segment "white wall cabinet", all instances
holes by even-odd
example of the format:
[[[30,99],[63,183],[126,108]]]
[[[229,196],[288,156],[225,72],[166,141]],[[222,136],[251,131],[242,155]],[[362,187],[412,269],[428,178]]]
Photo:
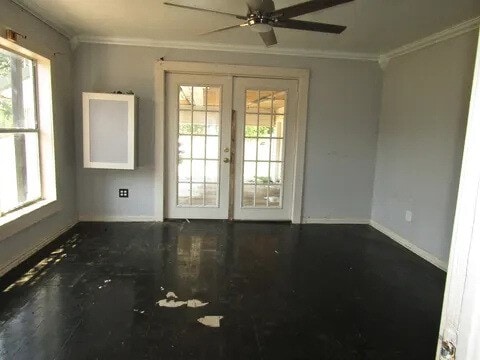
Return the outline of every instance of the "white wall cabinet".
[[[83,92],[83,144],[84,168],[113,169],[123,169],[134,170],[137,164],[137,117],[138,99],[133,95]]]

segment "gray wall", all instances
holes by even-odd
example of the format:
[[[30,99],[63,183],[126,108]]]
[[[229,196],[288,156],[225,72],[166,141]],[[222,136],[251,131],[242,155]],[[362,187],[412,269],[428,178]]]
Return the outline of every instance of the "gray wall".
[[[28,39],[20,41],[22,45],[40,54],[52,59],[52,81],[56,168],[57,188],[57,196],[62,205],[61,211],[15,235],[0,241],[0,272],[13,261],[37,246],[48,238],[77,221],[75,179],[74,130],[72,117],[71,88],[71,54],[68,40],[8,0],[0,0],[0,34],[4,34],[7,27],[26,35]],[[55,51],[63,54],[53,57]]]
[[[168,49],[127,46],[81,44],[75,53],[75,89],[74,93],[77,153],[78,206],[80,215],[94,218],[154,216],[154,61],[163,56],[168,60],[198,61],[237,64],[306,68],[311,70],[311,79],[308,122],[308,134],[306,154],[304,216],[313,218],[356,219],[370,219],[376,144],[381,88],[381,71],[376,62],[317,59],[282,56]],[[140,169],[133,171],[82,169],[81,91],[109,91],[118,90],[132,90],[140,97],[139,110],[139,132],[140,138],[139,161]],[[118,187],[130,187],[130,199],[118,199]]]
[[[394,59],[389,63],[384,75],[383,91],[372,210],[372,220],[389,229],[443,261],[448,258],[465,132],[478,33],[474,31],[463,35]],[[413,221],[408,223],[405,219],[406,210],[413,211]]]

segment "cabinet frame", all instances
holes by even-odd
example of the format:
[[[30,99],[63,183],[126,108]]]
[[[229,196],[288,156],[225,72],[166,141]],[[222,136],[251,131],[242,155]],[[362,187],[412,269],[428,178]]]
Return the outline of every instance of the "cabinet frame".
[[[109,169],[113,169],[134,170],[137,166],[137,119],[138,99],[135,95],[83,92],[83,160],[84,168]],[[104,162],[92,161],[91,156],[90,131],[90,100],[96,100],[117,101],[126,102],[128,110],[127,117],[127,162]]]

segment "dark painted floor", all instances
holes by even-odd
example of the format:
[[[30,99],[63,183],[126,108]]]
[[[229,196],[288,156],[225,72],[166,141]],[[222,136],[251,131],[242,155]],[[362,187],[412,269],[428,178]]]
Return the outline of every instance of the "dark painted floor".
[[[28,262],[37,266],[25,274],[31,266],[25,264],[2,279],[0,297],[0,359],[357,359],[420,360],[434,359],[445,274],[366,225],[305,225],[209,222],[171,223],[81,223]],[[173,290],[181,300],[195,298],[210,303],[202,308],[165,308],[155,304]],[[224,315],[219,328],[206,327],[196,320],[206,315]]]

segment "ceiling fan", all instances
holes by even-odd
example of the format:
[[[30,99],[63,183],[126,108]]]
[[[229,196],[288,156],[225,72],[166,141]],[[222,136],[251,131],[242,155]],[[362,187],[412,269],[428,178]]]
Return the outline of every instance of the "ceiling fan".
[[[238,15],[214,10],[195,7],[164,2],[165,5],[187,9],[207,12],[225,15],[246,21],[243,23],[226,27],[207,32],[202,35],[218,32],[239,27],[248,27],[253,31],[258,33],[267,47],[277,44],[276,36],[273,28],[277,27],[282,28],[312,31],[327,33],[340,34],[347,28],[345,26],[297,20],[292,19],[292,18],[305,14],[325,9],[353,1],[354,0],[316,0],[308,1],[276,10],[273,0],[246,0],[248,10],[246,16]]]

